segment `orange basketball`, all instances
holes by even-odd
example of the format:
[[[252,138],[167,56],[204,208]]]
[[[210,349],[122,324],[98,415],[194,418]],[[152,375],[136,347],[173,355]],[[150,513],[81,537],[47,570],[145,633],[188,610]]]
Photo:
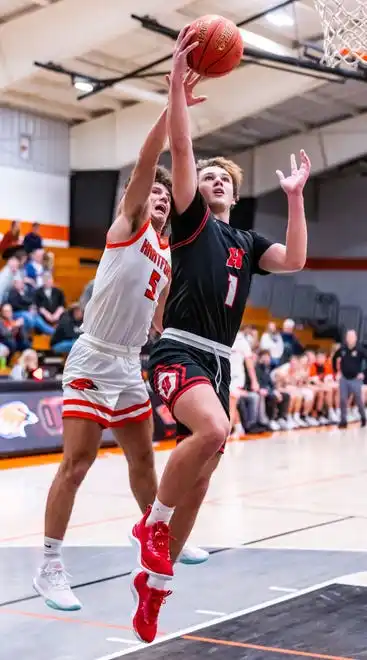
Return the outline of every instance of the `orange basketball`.
[[[243,40],[239,29],[232,21],[217,15],[208,15],[197,19],[191,24],[189,29],[195,31],[192,42],[198,41],[200,45],[188,54],[188,63],[190,68],[202,75],[208,77],[218,77],[227,74],[237,67],[241,59],[243,52]]]

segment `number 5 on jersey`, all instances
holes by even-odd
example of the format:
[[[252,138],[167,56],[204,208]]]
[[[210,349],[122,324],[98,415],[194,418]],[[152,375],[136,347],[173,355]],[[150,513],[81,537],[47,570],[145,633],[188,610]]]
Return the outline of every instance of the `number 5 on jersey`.
[[[153,270],[150,277],[149,284],[148,288],[146,290],[144,296],[153,301],[157,300],[156,299],[157,287],[159,282],[161,278],[161,274],[157,271]]]

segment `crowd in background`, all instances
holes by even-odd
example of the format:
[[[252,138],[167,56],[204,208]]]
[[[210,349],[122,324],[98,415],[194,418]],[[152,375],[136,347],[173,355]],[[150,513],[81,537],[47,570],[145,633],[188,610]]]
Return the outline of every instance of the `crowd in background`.
[[[232,349],[231,362],[230,413],[233,436],[335,424],[344,429],[350,421],[359,421],[366,426],[367,384],[367,353],[359,346],[356,331],[349,330],[342,345],[334,345],[329,353],[302,346],[295,333],[295,322],[291,319],[286,319],[281,330],[271,321],[260,337],[257,327],[244,325],[237,336]],[[8,364],[12,367],[10,377],[17,380],[32,378],[37,380],[39,368],[37,351],[32,350],[32,340],[35,333],[50,335],[51,352],[57,355],[67,356],[82,330],[83,312],[92,295],[94,280],[87,284],[78,302],[66,308],[64,292],[53,283],[53,254],[44,250],[39,224],[35,223],[21,244],[18,223],[14,222],[0,243],[0,252],[6,264],[0,271],[0,367]],[[158,338],[153,329],[142,355],[142,369],[150,347]],[[11,360],[15,354],[19,359]]]
[[[0,354],[1,366],[12,363],[12,356],[31,348],[34,335],[38,333],[50,336],[51,350],[58,355],[67,354],[79,335],[83,317],[83,310],[78,302],[66,308],[64,292],[55,285],[53,275],[53,254],[44,249],[39,224],[33,224],[32,229],[20,242],[19,222],[12,222],[10,230],[4,235],[0,245],[0,251],[4,264],[0,271]]]
[[[367,384],[367,353],[359,346],[356,331],[349,330],[342,345],[334,345],[329,354],[322,350],[312,350],[301,345],[295,334],[295,322],[291,319],[286,319],[280,332],[272,321],[260,338],[256,327],[244,326],[236,337],[231,356],[231,421],[233,435],[249,434],[335,424],[344,429],[350,421],[360,421],[362,426],[366,425]]]

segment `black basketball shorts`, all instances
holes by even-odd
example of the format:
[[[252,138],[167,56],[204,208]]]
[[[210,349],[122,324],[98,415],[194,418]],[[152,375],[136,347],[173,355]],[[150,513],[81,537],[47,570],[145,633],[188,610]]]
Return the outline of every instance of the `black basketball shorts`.
[[[225,358],[220,358],[221,368],[221,381],[217,392],[216,378],[218,373],[218,362],[214,354],[190,346],[173,340],[163,338],[154,345],[149,359],[148,368],[149,381],[152,388],[170,410],[174,417],[174,407],[177,400],[184,392],[198,384],[209,382],[213,387],[229,419],[229,396],[230,374],[230,361]],[[177,425],[177,443],[192,433],[190,430],[175,418]]]

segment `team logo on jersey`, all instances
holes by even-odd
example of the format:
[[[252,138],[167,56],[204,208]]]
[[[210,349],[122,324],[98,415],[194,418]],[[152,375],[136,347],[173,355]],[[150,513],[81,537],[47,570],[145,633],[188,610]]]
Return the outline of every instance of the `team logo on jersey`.
[[[72,381],[69,385],[72,389],[83,391],[84,390],[98,390],[98,388],[92,380],[87,378],[80,378]]]
[[[227,260],[226,265],[227,267],[231,267],[239,270],[242,268],[243,260],[244,254],[245,256],[245,252],[243,249],[239,248],[230,247],[229,250],[229,256]]]
[[[176,389],[178,385],[178,374],[175,372],[163,372],[158,373],[157,385],[158,393],[162,399],[168,401],[173,393]]]

